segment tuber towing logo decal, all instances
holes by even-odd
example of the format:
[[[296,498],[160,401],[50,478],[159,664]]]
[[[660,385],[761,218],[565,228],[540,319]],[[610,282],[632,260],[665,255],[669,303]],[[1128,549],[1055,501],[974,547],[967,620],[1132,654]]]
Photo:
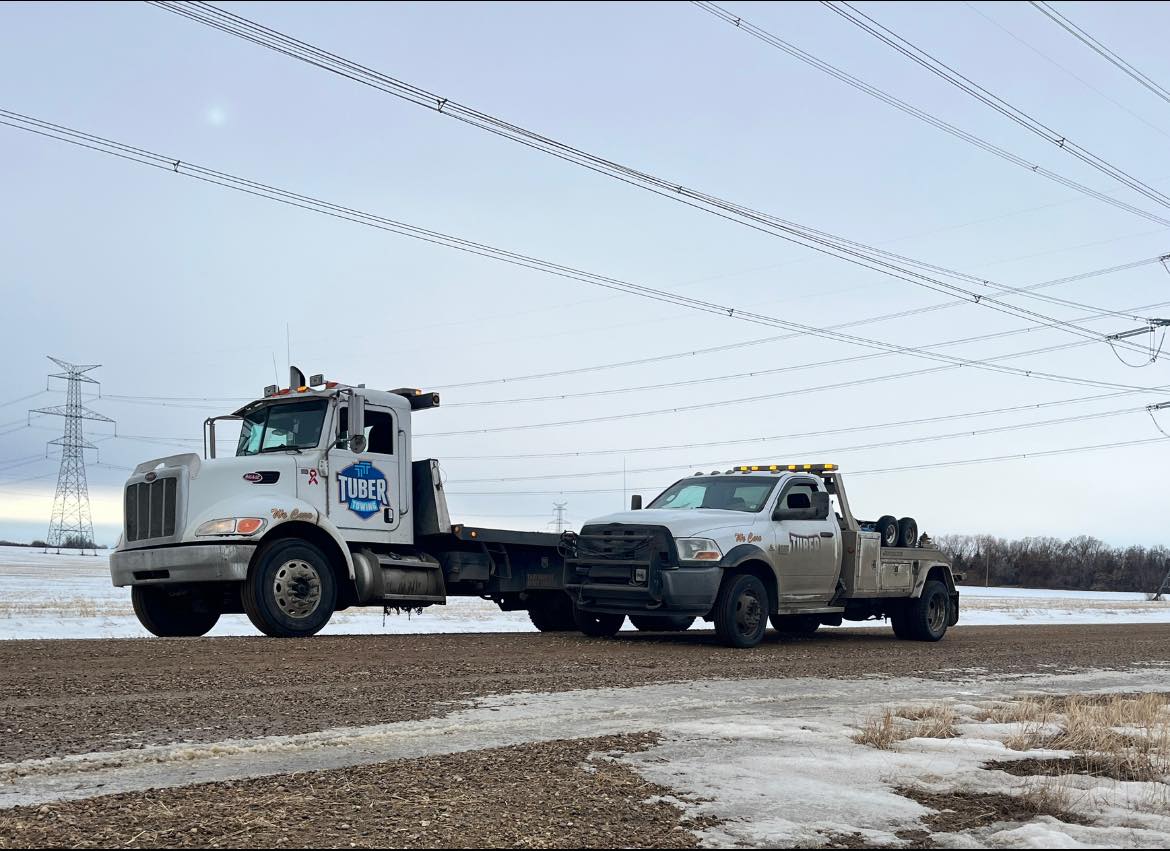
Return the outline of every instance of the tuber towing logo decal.
[[[347,504],[348,508],[364,520],[370,518],[384,509],[389,509],[388,482],[384,474],[369,461],[359,461],[338,472],[338,492],[340,501]]]

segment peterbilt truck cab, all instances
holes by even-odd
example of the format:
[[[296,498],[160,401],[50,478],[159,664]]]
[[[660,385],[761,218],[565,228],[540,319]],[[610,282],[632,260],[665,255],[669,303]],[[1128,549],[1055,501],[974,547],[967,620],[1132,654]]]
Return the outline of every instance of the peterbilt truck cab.
[[[562,589],[563,563],[554,534],[473,528],[451,523],[437,461],[412,459],[412,416],[439,405],[439,395],[408,388],[386,391],[305,377],[294,367],[289,388],[267,387],[263,396],[229,415],[204,422],[204,457],[189,453],[148,460],[135,468],[124,489],[124,533],[109,561],[114,586],[129,586],[136,615],[149,631],[159,636],[203,635],[226,613],[246,613],[258,630],[273,636],[306,636],[323,629],[335,610],[361,605],[409,611],[445,602],[450,594],[488,597],[505,609],[528,609],[539,628],[573,629],[572,610]],[[216,424],[225,420],[239,421],[239,436],[233,456],[216,458]]]
[[[582,630],[598,636],[615,634],[628,615],[639,628],[686,629],[697,617],[713,621],[720,640],[735,647],[750,647],[762,641],[769,622],[780,633],[809,635],[823,624],[840,625],[843,620],[890,619],[897,637],[936,642],[957,622],[959,597],[948,559],[938,550],[920,546],[915,521],[886,515],[876,522],[858,521],[853,515],[840,473],[834,464],[773,465],[743,466],[723,473],[697,474],[674,483],[643,509],[635,496],[631,510],[590,520],[567,546],[566,588],[574,600]]]

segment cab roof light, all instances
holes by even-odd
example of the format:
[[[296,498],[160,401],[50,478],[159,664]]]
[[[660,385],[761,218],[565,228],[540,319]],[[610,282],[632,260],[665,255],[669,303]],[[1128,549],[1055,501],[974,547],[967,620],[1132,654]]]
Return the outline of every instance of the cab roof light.
[[[741,473],[766,471],[775,473],[782,472],[809,472],[822,474],[835,472],[839,469],[838,465],[830,463],[819,463],[809,464],[796,464],[746,465],[741,465],[734,469]]]
[[[410,402],[410,406],[412,410],[418,410],[438,407],[440,403],[440,397],[438,393],[428,392],[414,388],[399,388],[389,392],[402,396]]]
[[[279,389],[278,385],[269,385],[264,388],[264,392],[263,394],[265,398],[275,395]]]
[[[324,385],[326,383],[323,374],[318,374],[311,376],[308,383],[310,387],[316,387]]]

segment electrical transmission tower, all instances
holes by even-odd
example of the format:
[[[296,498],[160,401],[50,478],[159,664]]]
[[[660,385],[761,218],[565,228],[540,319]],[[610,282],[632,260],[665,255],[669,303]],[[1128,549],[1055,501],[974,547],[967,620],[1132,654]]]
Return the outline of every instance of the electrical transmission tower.
[[[82,423],[85,419],[113,423],[113,420],[84,406],[82,402],[82,384],[100,384],[85,374],[101,365],[75,365],[50,356],[50,360],[62,368],[63,372],[48,377],[67,380],[66,404],[47,408],[35,409],[29,412],[61,416],[66,419],[63,436],[48,443],[62,448],[61,461],[47,540],[49,546],[85,549],[95,546],[85,466],[84,450],[96,448],[83,437]]]
[[[565,530],[565,512],[567,503],[554,503],[554,521],[556,533],[561,535]]]

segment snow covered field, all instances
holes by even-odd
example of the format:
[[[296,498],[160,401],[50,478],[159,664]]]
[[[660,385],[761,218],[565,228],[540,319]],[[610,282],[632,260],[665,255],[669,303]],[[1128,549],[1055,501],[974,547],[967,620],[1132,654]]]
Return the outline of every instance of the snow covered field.
[[[130,609],[129,591],[111,586],[105,556],[60,555],[29,548],[0,547],[0,639],[146,637]],[[1170,602],[1149,602],[1143,594],[999,588],[962,587],[962,625],[982,625],[1170,622]],[[352,610],[335,615],[325,634],[376,634],[529,631],[533,629],[525,612],[500,612],[492,603],[474,598],[453,598],[448,605],[427,608],[420,616],[384,615],[377,609]],[[224,616],[210,635],[256,635],[256,631],[242,614]],[[883,627],[880,621],[847,625]]]

